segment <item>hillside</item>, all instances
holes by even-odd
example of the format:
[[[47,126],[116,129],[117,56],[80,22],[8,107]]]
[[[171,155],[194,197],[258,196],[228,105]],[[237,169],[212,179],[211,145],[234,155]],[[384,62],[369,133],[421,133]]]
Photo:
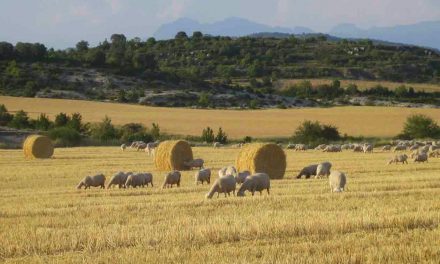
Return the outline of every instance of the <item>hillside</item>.
[[[134,105],[71,100],[30,98],[0,97],[0,104],[5,104],[9,111],[25,110],[31,117],[36,118],[41,113],[45,113],[53,120],[56,114],[61,112],[68,113],[80,112],[86,122],[100,122],[106,115],[110,117],[113,123],[120,125],[131,123],[140,123],[149,126],[154,122],[159,124],[163,131],[172,134],[200,136],[202,130],[208,126],[215,128],[222,127],[227,133],[230,138],[241,139],[245,136],[260,137],[289,137],[303,120],[317,120],[323,123],[337,126],[342,134],[356,136],[393,137],[400,133],[407,116],[417,113],[425,114],[440,122],[440,109],[426,109],[387,107],[342,107],[320,108],[284,109],[250,110],[246,111],[236,110],[214,110],[179,108],[149,107]],[[182,125],[183,121],[188,125]]]
[[[236,38],[207,36],[197,31],[191,37],[180,31],[172,40],[160,41],[151,38],[144,42],[139,39],[127,40],[123,34],[112,34],[111,42],[105,41],[95,47],[90,47],[86,41],[79,41],[75,49],[59,50],[47,49],[43,44],[18,43],[14,46],[6,42],[0,42],[0,94],[17,96],[107,100],[138,103],[156,106],[186,106],[239,108],[312,106],[324,100],[326,104],[333,104],[334,100],[345,101],[347,96],[373,96],[377,99],[415,102],[419,103],[440,104],[438,94],[416,93],[411,89],[411,83],[440,84],[440,56],[436,51],[418,47],[375,43],[367,40],[334,40],[322,35],[311,35],[307,37],[271,38],[246,37]],[[279,79],[318,79],[325,79],[390,81],[402,83],[404,92],[398,94],[373,87],[368,93],[337,84],[312,87],[294,87],[287,93],[276,90],[273,82]],[[247,85],[237,85],[236,79],[248,79]],[[301,92],[310,88],[315,92]]]

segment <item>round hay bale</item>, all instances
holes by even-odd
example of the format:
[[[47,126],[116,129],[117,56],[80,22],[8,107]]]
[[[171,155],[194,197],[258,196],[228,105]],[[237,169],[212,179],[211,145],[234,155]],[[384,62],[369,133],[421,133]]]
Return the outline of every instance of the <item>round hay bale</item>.
[[[284,176],[286,168],[286,156],[282,148],[275,144],[269,144],[258,143],[246,145],[242,148],[236,160],[236,167],[238,171],[249,170],[252,174],[257,173],[267,173],[271,179],[282,179]]]
[[[25,158],[34,159],[44,159],[51,158],[54,152],[54,147],[51,140],[48,137],[39,135],[32,135],[27,137],[23,144],[23,149],[25,157]]]
[[[179,171],[191,169],[183,164],[185,162],[193,160],[193,155],[192,150],[190,145],[187,141],[179,140],[174,141],[167,141],[161,142],[155,151],[155,165],[158,170],[168,171],[173,170],[179,170]]]

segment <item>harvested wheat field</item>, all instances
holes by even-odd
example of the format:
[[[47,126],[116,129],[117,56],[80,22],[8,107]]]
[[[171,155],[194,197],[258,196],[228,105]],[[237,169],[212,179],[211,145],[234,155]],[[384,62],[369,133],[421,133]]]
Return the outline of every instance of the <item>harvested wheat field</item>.
[[[26,110],[32,117],[36,117],[41,113],[45,113],[52,119],[60,112],[70,113],[79,112],[83,115],[85,121],[92,122],[100,122],[105,115],[109,116],[115,124],[124,124],[132,122],[142,123],[148,126],[153,122],[158,123],[163,131],[171,134],[200,136],[203,129],[209,126],[215,129],[222,127],[227,133],[230,138],[240,139],[245,136],[258,137],[284,137],[292,135],[298,125],[305,120],[317,120],[323,123],[337,126],[342,134],[358,136],[393,137],[400,133],[407,116],[417,113],[425,114],[440,122],[440,109],[423,109],[388,107],[344,107],[289,109],[249,110],[203,110],[183,108],[167,108],[111,103],[56,99],[22,98],[0,96],[0,104],[5,104],[9,111]]]
[[[238,197],[203,199],[210,186],[195,185],[192,171],[183,172],[181,187],[163,190],[159,188],[164,175],[155,171],[152,158],[143,153],[132,151],[121,152],[118,147],[89,147],[85,148],[56,149],[53,159],[39,160],[25,160],[21,150],[0,150],[0,245],[0,261],[7,263],[56,263],[63,262],[86,263],[346,263],[440,263],[440,159],[432,159],[426,164],[386,165],[391,153],[364,154],[348,152],[338,153],[325,153],[313,151],[298,153],[287,151],[287,171],[283,180],[272,180],[270,195]],[[108,179],[114,172],[121,171],[152,171],[155,188],[78,190],[74,187],[87,174],[104,173]],[[347,191],[339,194],[331,193],[326,179],[295,180],[295,176],[303,166],[325,160],[332,161],[333,169],[345,172],[348,178]],[[193,147],[194,157],[204,158],[206,167],[216,169],[234,163],[238,149],[224,148],[218,149]]]

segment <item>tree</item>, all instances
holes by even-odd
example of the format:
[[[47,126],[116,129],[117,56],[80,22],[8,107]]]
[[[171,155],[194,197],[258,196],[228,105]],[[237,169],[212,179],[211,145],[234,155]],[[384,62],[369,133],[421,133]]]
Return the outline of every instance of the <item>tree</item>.
[[[208,127],[204,129],[203,128],[202,135],[201,137],[204,142],[210,143],[214,142],[215,138],[213,130],[209,127]]]
[[[177,33],[175,37],[176,40],[187,40],[188,38],[187,34],[185,33],[187,32],[181,31]]]
[[[209,105],[209,94],[205,92],[201,92],[203,93],[200,93],[198,101],[198,105],[201,107],[208,107]]]
[[[37,119],[34,124],[36,129],[44,131],[48,131],[52,126],[53,125],[46,114],[42,113]]]
[[[62,112],[57,115],[56,115],[54,123],[55,128],[56,127],[62,127],[67,125],[70,120],[70,119],[66,113],[62,113]]]
[[[5,105],[4,104],[0,104],[0,126],[4,126],[6,125],[13,119],[13,115],[10,114],[7,109]]]
[[[76,50],[79,52],[84,52],[88,50],[89,44],[87,41],[82,40],[80,41],[76,44]]]
[[[431,118],[425,115],[421,114],[416,114],[408,117],[404,125],[404,128],[402,132],[401,136],[413,139],[436,138],[440,137],[440,128],[438,124]]]
[[[59,146],[67,147],[71,147],[79,145],[81,141],[81,135],[79,132],[72,128],[68,127],[57,127],[50,130],[49,129],[48,136],[53,140],[55,140],[55,144]]]
[[[223,143],[221,144],[226,144],[227,142],[227,134],[223,131],[221,127],[219,127],[217,134],[215,138],[215,141],[218,142]]]
[[[311,145],[315,145],[325,143],[327,143],[331,141],[335,141],[340,139],[340,135],[338,130],[336,127],[328,125],[322,125],[317,121],[314,122],[310,121],[304,121],[296,130],[292,138],[293,142],[301,143]]]
[[[159,140],[161,135],[160,132],[160,128],[158,124],[159,123],[152,123],[152,127],[150,131],[151,134],[154,139],[155,140]]]
[[[195,40],[199,40],[203,38],[203,36],[202,32],[198,31],[194,31],[196,32],[193,32],[192,38]]]
[[[118,91],[118,95],[117,100],[118,102],[123,103],[127,102],[126,94],[125,90],[122,89]]]
[[[136,51],[132,59],[133,65],[135,68],[153,71],[157,69],[158,63],[154,55],[154,54]]]
[[[102,66],[105,64],[106,56],[104,52],[101,50],[96,48],[94,49],[89,49],[86,54],[85,57],[85,61],[93,66]]]
[[[67,123],[67,126],[79,132],[81,132],[83,131],[82,116],[80,113],[73,113]]]
[[[13,58],[14,56],[14,47],[11,43],[5,42],[0,42],[0,60],[9,60]]]
[[[92,126],[91,130],[91,134],[92,138],[96,139],[102,142],[106,142],[117,138],[117,131],[116,129],[111,122],[111,120],[108,116],[104,116],[106,117],[99,123]]]
[[[12,119],[9,123],[8,125],[11,127],[19,129],[25,129],[30,127],[29,117],[28,117],[27,113],[22,110],[21,110],[17,112],[16,112]]]

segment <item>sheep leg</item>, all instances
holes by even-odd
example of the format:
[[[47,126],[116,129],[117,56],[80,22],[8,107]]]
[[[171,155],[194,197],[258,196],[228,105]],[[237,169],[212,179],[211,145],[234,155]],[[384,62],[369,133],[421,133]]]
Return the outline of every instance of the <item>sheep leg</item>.
[[[270,193],[269,188],[267,188],[267,192],[269,196]]]

